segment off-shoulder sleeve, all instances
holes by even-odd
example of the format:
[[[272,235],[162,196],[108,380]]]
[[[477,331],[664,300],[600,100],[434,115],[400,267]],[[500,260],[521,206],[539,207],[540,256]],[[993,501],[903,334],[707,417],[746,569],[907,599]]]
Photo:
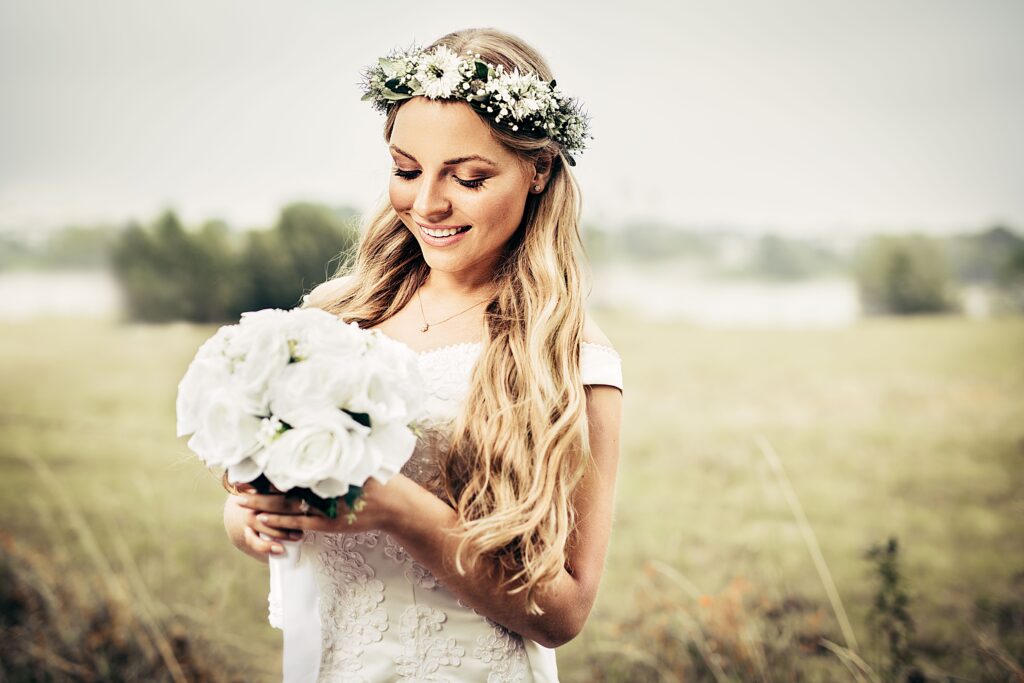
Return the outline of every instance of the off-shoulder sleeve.
[[[581,346],[580,365],[582,380],[584,385],[609,385],[623,390],[622,368],[621,357],[613,348],[600,344],[583,342]]]

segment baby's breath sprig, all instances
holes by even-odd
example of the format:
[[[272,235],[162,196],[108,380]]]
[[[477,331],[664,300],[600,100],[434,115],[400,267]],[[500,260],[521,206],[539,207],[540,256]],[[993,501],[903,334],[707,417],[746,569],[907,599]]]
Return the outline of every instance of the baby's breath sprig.
[[[461,57],[442,44],[429,51],[414,47],[406,50],[397,50],[378,60],[377,64],[364,70],[362,83],[363,101],[369,101],[379,111],[386,113],[399,101],[418,96],[439,99],[467,101],[477,112],[490,118],[511,132],[537,138],[549,137],[560,144],[570,165],[576,164],[569,152],[581,152],[592,137],[589,132],[589,118],[577,100],[564,95],[553,80],[548,83],[535,74],[488,63],[480,55],[469,50]]]

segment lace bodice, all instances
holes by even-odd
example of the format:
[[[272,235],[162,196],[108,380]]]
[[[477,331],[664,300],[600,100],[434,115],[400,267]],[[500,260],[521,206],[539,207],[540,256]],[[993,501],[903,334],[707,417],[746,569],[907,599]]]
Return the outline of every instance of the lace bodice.
[[[558,681],[554,651],[510,631],[463,604],[389,535],[378,530],[355,534],[306,533],[302,553],[314,553],[321,595],[319,605],[322,639],[320,683],[352,683],[474,681],[491,683],[550,682]],[[426,427],[402,473],[425,486],[436,474],[436,456],[449,434],[448,430],[467,393],[471,371],[483,345],[479,343],[462,343],[420,352],[417,356],[428,394]],[[580,367],[584,384],[607,384],[622,388],[621,359],[611,347],[586,343],[581,346]],[[269,596],[271,624],[280,628],[281,610],[273,589]]]

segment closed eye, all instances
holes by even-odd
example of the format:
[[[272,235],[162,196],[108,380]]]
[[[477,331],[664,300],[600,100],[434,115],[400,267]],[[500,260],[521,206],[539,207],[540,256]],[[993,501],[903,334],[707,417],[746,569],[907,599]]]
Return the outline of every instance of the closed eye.
[[[482,178],[466,180],[461,179],[456,176],[453,176],[457,182],[461,185],[470,189],[477,189],[482,188],[486,178]]]
[[[461,185],[469,189],[481,189],[488,178],[467,179],[467,181],[456,176],[451,176]],[[414,179],[420,175],[421,170],[404,170],[396,167],[393,172],[395,176],[408,180]]]

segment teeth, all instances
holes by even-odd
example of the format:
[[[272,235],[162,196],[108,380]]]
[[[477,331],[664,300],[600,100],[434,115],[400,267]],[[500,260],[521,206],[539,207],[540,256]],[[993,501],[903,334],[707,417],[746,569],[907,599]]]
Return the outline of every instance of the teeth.
[[[458,228],[453,228],[442,230],[434,230],[423,228],[424,232],[430,236],[439,238],[453,235],[458,232]]]

